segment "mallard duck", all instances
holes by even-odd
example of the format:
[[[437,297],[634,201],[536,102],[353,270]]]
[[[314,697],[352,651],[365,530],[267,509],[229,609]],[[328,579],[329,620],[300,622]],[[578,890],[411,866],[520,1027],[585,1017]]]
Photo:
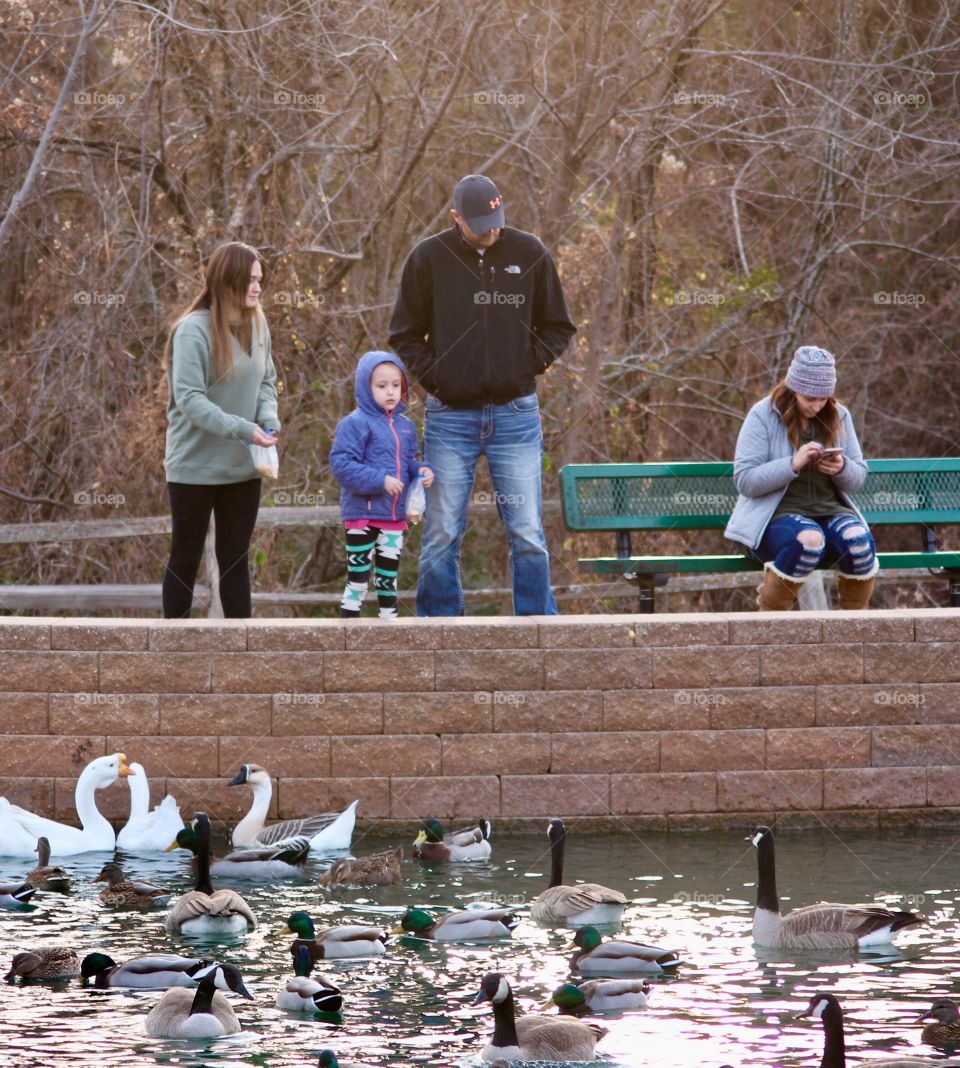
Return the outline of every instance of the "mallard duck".
[[[651,987],[646,980],[609,980],[593,980],[579,984],[566,983],[556,988],[545,1006],[556,1005],[560,1014],[575,1015],[586,1013],[615,1012],[646,1008]]]
[[[313,962],[309,947],[304,943],[300,943],[294,956],[294,965],[295,977],[286,981],[284,987],[277,993],[276,1005],[285,1011],[337,1013],[342,1007],[343,1000],[341,990],[333,983],[321,978],[311,977]]]
[[[292,933],[298,936],[291,946],[291,953],[295,958],[301,945],[306,945],[310,951],[312,961],[337,958],[382,956],[386,954],[387,934],[380,928],[357,925],[343,926],[316,931],[312,918],[305,911],[291,913],[286,927],[282,928],[280,933]]]
[[[480,1054],[482,1060],[496,1064],[513,1061],[542,1061],[561,1062],[594,1060],[596,1043],[607,1033],[606,1029],[596,1025],[556,1016],[528,1015],[516,1018],[514,1000],[510,984],[502,974],[494,972],[485,976],[473,1004],[490,1001],[493,1007],[495,1024],[492,1040]]]
[[[320,1052],[318,1062],[318,1068],[368,1068],[368,1065],[355,1061],[345,1061],[339,1060],[335,1052],[330,1049],[326,1049]]]
[[[413,844],[413,853],[416,858],[427,861],[462,861],[487,860],[491,855],[491,825],[488,819],[480,819],[475,827],[463,829],[444,836],[440,822],[433,818],[422,822],[420,831]]]
[[[93,981],[92,985],[99,988],[119,987],[139,989],[163,989],[173,987],[195,988],[206,975],[212,975],[218,989],[232,991],[251,998],[244,985],[241,973],[235,966],[198,958],[189,958],[171,954],[161,954],[131,959],[119,965],[104,953],[91,953],[82,960],[80,971],[84,979]]]
[[[336,860],[329,870],[321,875],[318,881],[329,888],[345,885],[361,886],[390,885],[400,882],[403,853],[402,845],[393,849],[357,858],[343,858]]]
[[[66,870],[59,866],[53,866],[49,865],[50,853],[50,842],[44,835],[37,838],[36,849],[38,856],[37,866],[29,872],[25,878],[25,882],[31,886],[45,891],[66,892],[70,889],[70,877]]]
[[[136,852],[163,851],[184,825],[175,799],[168,794],[151,812],[149,806],[150,798],[149,785],[143,766],[136,762],[129,764],[133,775],[127,779],[130,795],[130,815],[126,824],[117,834],[116,848]]]
[[[78,956],[74,950],[63,947],[52,947],[17,953],[13,958],[10,970],[5,977],[6,981],[11,982],[18,976],[29,979],[52,980],[78,977],[80,973]]]
[[[838,1000],[832,993],[819,993],[812,996],[807,1009],[803,1012],[798,1014],[796,1018],[813,1017],[821,1020],[824,1030],[824,1051],[820,1068],[844,1068],[846,1063],[843,1013]],[[862,1061],[863,1068],[927,1068],[944,1063],[942,1059],[923,1058],[905,1056],[875,1060]]]
[[[753,921],[753,936],[755,944],[766,947],[801,950],[859,948],[888,944],[897,930],[923,923],[923,918],[911,912],[889,910],[880,906],[862,905],[845,905],[825,903],[797,908],[785,916],[781,916],[776,884],[774,842],[771,828],[758,825],[753,835],[747,838],[757,848],[758,866],[757,903]]]
[[[73,855],[90,851],[113,850],[116,839],[113,827],[97,809],[94,797],[95,791],[112,785],[118,778],[133,775],[123,753],[95,758],[88,764],[79,777],[75,789],[75,804],[82,828],[66,825],[40,816],[7,802],[0,811],[0,852],[6,855],[30,857],[36,852],[36,840],[41,836],[47,837],[53,854],[60,856]]]
[[[684,963],[676,952],[660,947],[647,945],[630,941],[612,939],[604,942],[599,931],[594,927],[589,925],[575,932],[574,943],[577,948],[571,958],[571,968],[586,974],[616,975],[625,973],[640,974],[659,974],[673,969]]]
[[[152,907],[165,904],[170,900],[170,892],[164,888],[151,882],[131,879],[127,877],[120,865],[114,862],[106,863],[94,882],[104,882],[108,884],[99,894],[100,899],[106,904],[139,907]]]
[[[20,883],[0,883],[0,907],[9,908],[26,904],[35,893],[37,888],[26,882]]]
[[[419,938],[435,940],[484,940],[511,936],[513,929],[518,923],[510,909],[467,910],[435,918],[423,909],[409,907],[401,919],[400,930]]]
[[[534,921],[546,924],[577,926],[588,924],[618,924],[627,903],[626,897],[620,892],[598,884],[586,883],[574,885],[563,885],[565,829],[562,819],[552,819],[547,827],[551,850],[551,875],[549,887],[535,898],[531,905],[530,915]]]
[[[253,800],[249,812],[234,829],[231,842],[235,848],[276,846],[290,838],[308,837],[312,850],[323,851],[346,850],[350,848],[355,823],[357,800],[340,813],[328,813],[288,820],[265,827],[272,794],[272,783],[269,773],[261,766],[254,764],[243,764],[238,774],[229,782],[229,786],[248,785],[253,791]]]
[[[223,966],[218,965],[198,983],[195,991],[177,987],[169,989],[148,1014],[145,1021],[146,1034],[153,1037],[182,1038],[207,1038],[233,1034],[241,1030],[239,1021],[232,1007],[224,995],[217,990],[216,972]],[[252,995],[245,991],[237,991],[252,1001]]]
[[[229,879],[275,879],[301,875],[310,853],[310,841],[305,837],[288,840],[276,846],[236,850],[219,859],[210,854],[209,862],[211,874]],[[189,849],[194,855],[194,868],[199,848],[196,833],[192,828],[185,828],[176,834],[176,839],[166,847],[166,852],[178,848]]]
[[[210,841],[210,824],[206,813],[195,813],[191,826],[197,835],[197,872],[195,889],[181,896],[175,903],[167,917],[165,926],[168,933],[203,934],[236,933],[256,925],[256,918],[249,906],[237,892],[226,888],[213,891],[209,873]]]
[[[922,1029],[921,1040],[925,1043],[932,1045],[949,1047],[960,1046],[960,1010],[955,1002],[947,998],[940,998],[934,1001],[930,1009],[918,1019],[922,1021],[932,1017],[936,1022],[928,1024]]]

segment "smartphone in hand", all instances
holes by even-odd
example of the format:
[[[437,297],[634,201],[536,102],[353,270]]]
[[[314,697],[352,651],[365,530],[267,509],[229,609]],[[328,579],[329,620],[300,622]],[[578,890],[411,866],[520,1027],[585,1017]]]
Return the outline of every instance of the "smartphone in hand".
[[[832,447],[830,448],[823,448],[818,454],[818,458],[825,457],[834,457],[843,453],[843,447]]]

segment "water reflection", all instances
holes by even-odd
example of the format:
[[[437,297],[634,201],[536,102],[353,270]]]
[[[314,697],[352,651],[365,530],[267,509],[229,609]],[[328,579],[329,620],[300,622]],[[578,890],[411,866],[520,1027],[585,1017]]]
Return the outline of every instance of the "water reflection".
[[[484,972],[501,970],[511,981],[520,1011],[536,1011],[568,976],[572,931],[536,926],[526,920],[526,905],[546,884],[544,836],[496,838],[494,852],[490,863],[427,865],[405,860],[401,886],[327,893],[311,882],[235,882],[259,918],[255,930],[214,944],[164,934],[164,909],[148,912],[111,909],[99,901],[93,879],[111,855],[89,854],[68,859],[75,889],[69,896],[38,892],[31,906],[0,912],[0,966],[5,972],[15,951],[60,943],[85,954],[98,949],[119,962],[151,952],[205,953],[238,965],[256,1002],[231,999],[245,1031],[207,1044],[146,1039],[142,1021],[159,994],[151,991],[95,990],[75,981],[58,984],[0,984],[0,1065],[104,1065],[266,1066],[273,1068],[314,1065],[320,1049],[334,1048],[340,1057],[377,1065],[415,1064],[430,1068],[475,1064],[494,1027],[489,1006],[470,1006]],[[602,1019],[609,1032],[597,1049],[603,1065],[799,1065],[819,1063],[823,1039],[820,1024],[793,1020],[816,988],[834,991],[844,1006],[850,1058],[894,1052],[941,1056],[920,1044],[920,1016],[937,996],[951,996],[956,987],[960,854],[947,834],[880,835],[784,832],[778,835],[777,876],[783,910],[818,901],[874,902],[921,911],[929,923],[900,935],[895,951],[791,954],[753,947],[750,934],[756,876],[756,853],[740,834],[580,837],[570,824],[565,879],[595,881],[622,890],[630,900],[620,932],[623,938],[676,948],[687,961],[677,975],[652,976],[648,1009]],[[490,944],[396,940],[384,959],[326,961],[316,971],[343,989],[344,1009],[337,1019],[282,1012],[274,1003],[278,989],[291,976],[290,937],[275,934],[292,911],[307,910],[318,924],[375,923],[391,929],[411,902],[436,910],[509,904],[524,921],[509,938]],[[183,891],[193,885],[185,855],[118,856],[127,873]],[[12,859],[0,862],[0,879],[15,878],[22,866]],[[364,853],[392,844],[367,837],[358,851]],[[306,874],[313,880],[324,865],[312,858]]]

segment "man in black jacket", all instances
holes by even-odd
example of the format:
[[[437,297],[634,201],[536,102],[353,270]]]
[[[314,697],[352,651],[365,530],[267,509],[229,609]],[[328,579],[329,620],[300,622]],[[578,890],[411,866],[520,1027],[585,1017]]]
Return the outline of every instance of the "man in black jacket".
[[[565,349],[576,328],[570,318],[557,272],[550,254],[536,236],[505,226],[503,200],[494,183],[482,175],[467,175],[454,187],[453,227],[416,245],[405,263],[389,333],[390,344],[427,391],[423,462],[436,473],[426,509],[418,582],[417,613],[426,617],[464,614],[459,555],[479,455],[486,455],[497,506],[509,541],[515,614],[556,614],[540,505],[543,443],[535,381]]]

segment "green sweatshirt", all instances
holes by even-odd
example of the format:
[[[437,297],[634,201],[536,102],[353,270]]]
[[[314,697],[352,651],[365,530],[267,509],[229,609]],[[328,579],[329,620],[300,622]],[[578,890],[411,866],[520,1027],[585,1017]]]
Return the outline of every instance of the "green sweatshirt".
[[[174,330],[169,382],[168,427],[166,439],[165,469],[168,482],[208,485],[237,483],[258,477],[249,447],[256,425],[279,431],[281,425],[277,413],[277,398],[269,332],[265,327],[261,337],[255,328],[252,355],[245,353],[237,340],[233,339],[233,369],[218,380],[214,377],[209,311],[201,310],[190,313]]]

